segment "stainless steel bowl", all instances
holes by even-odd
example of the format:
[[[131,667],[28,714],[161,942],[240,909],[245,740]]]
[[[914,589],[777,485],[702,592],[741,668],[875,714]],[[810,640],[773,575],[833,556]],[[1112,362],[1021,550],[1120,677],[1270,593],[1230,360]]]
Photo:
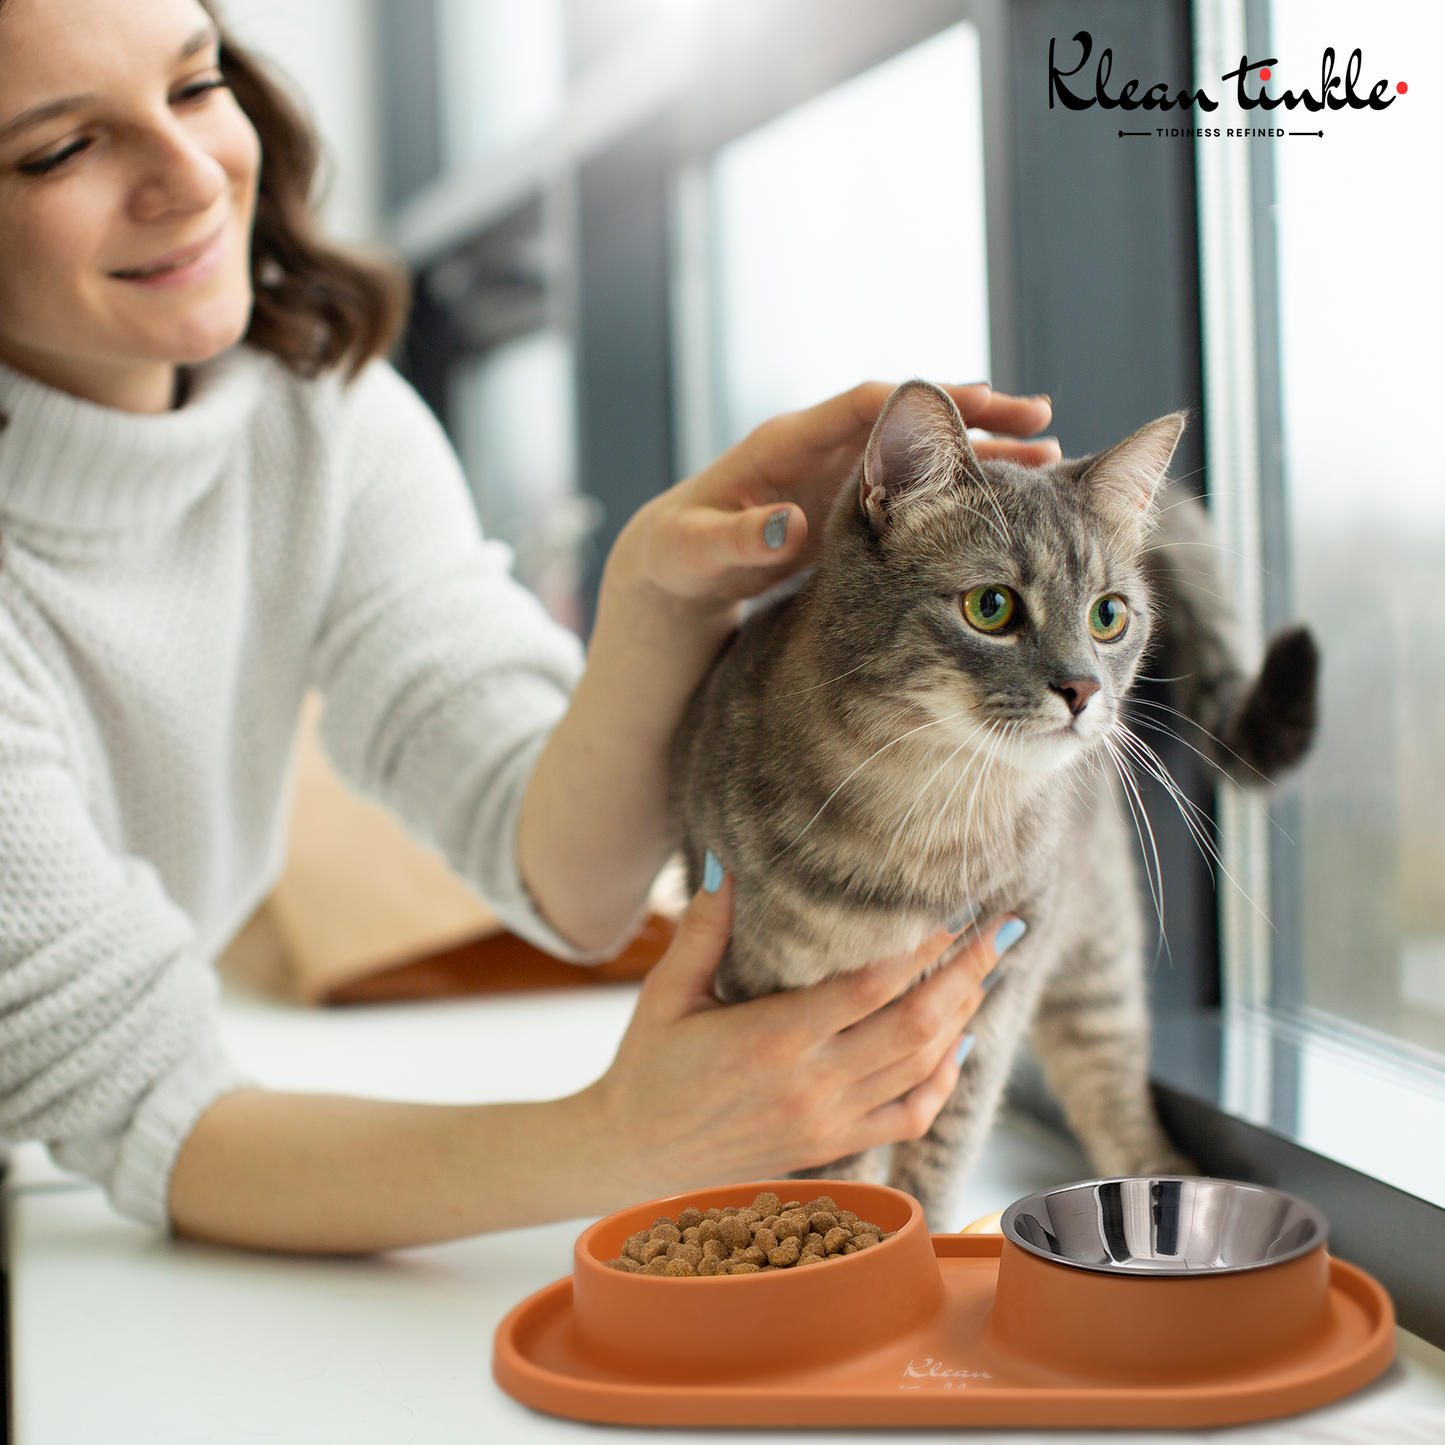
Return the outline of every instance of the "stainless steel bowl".
[[[1216,1274],[1263,1268],[1301,1256],[1327,1240],[1329,1222],[1319,1209],[1287,1193],[1253,1184],[1218,1179],[1158,1176],[1089,1181],[1038,1192],[1014,1203],[1002,1214],[1002,1233],[1020,1247],[1057,1263],[1106,1273],[1157,1276]]]

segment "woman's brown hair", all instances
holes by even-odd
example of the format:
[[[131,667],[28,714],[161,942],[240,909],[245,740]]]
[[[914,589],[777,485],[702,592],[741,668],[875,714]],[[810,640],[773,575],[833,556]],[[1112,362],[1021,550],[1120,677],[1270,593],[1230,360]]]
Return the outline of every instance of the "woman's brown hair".
[[[307,116],[257,60],[227,36],[214,0],[198,0],[220,29],[220,64],[223,76],[261,140],[262,159],[251,247],[253,310],[244,340],[306,377],[344,365],[352,377],[370,360],[388,351],[404,324],[409,298],[409,283],[399,270],[347,252],[321,237],[312,195],[321,155],[320,143]],[[0,432],[9,419],[0,411]]]
[[[271,353],[292,370],[308,377],[343,365],[352,377],[370,360],[389,351],[405,319],[408,299],[407,280],[394,268],[346,252],[320,236],[312,195],[321,154],[318,139],[306,115],[254,57],[236,44],[221,27],[220,67],[229,87],[260,138],[262,159],[251,249],[254,306],[245,340],[257,349]],[[200,0],[220,26],[214,0]]]

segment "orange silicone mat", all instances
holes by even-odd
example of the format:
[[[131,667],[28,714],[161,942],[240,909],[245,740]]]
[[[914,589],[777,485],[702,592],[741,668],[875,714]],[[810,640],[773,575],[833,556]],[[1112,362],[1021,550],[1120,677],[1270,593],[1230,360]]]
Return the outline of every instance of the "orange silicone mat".
[[[1001,1236],[934,1235],[932,1240],[946,1288],[942,1309],[887,1346],[864,1354],[848,1354],[846,1318],[819,1322],[838,1336],[839,1360],[821,1368],[789,1371],[786,1340],[778,1341],[779,1367],[765,1376],[734,1378],[673,1383],[657,1372],[622,1373],[586,1359],[574,1329],[571,1278],[560,1280],[530,1297],[506,1316],[495,1337],[493,1368],[499,1385],[517,1400],[544,1412],[593,1422],[680,1426],[948,1426],[1197,1427],[1241,1423],[1292,1414],[1344,1396],[1369,1382],[1391,1362],[1395,1347],[1393,1310],[1387,1294],[1370,1276],[1338,1260],[1330,1260],[1330,1320],[1322,1335],[1298,1353],[1203,1384],[1100,1386],[1003,1351],[984,1330],[1000,1269]],[[749,1280],[677,1281],[675,1289],[749,1288]]]

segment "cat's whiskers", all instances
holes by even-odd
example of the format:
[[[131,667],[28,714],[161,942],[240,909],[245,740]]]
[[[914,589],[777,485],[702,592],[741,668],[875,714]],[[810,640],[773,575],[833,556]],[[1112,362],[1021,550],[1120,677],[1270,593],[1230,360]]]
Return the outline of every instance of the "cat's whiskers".
[[[948,814],[948,809],[954,795],[969,773],[970,769],[975,762],[980,762],[980,782],[986,769],[985,761],[993,745],[994,724],[987,719],[980,726],[991,734],[990,741],[982,751],[975,752],[953,782],[940,807],[935,811],[932,825],[915,857],[914,878],[915,892],[921,882],[923,870],[927,867],[934,836],[940,823]],[[974,903],[970,890],[966,889],[964,904],[965,909],[973,909]],[[960,868],[960,876],[967,880],[966,868]],[[966,854],[966,837],[961,839]]]
[[[1067,763],[1059,772],[1060,781],[1067,785],[1071,804],[1074,808],[1076,816],[1082,821],[1088,816],[1086,806],[1079,792],[1079,772],[1083,764],[1092,761],[1092,753],[1081,753]],[[1020,755],[1022,751],[1022,737],[1018,741]]]
[[[1220,856],[1214,844],[1211,832],[1213,821],[1210,815],[1184,793],[1153,750],[1127,728],[1121,728],[1119,738],[1148,771],[1166,788],[1188,825],[1197,845],[1216,864],[1222,867]]]
[[[1114,735],[1123,743],[1140,763],[1169,793],[1204,856],[1216,866],[1267,925],[1274,931],[1272,920],[1228,869],[1203,824],[1191,816],[1191,812],[1208,821],[1206,814],[1184,794],[1152,748],[1120,721]]]
[[[1004,545],[1011,548],[1013,544],[1012,536],[1007,519],[996,493],[991,483],[985,475],[980,474],[974,481],[981,481],[984,493],[993,507],[1003,532]]]
[[[769,700],[774,702],[811,693],[855,674],[875,659],[869,658],[865,659],[854,667],[842,673],[806,688],[774,695]]]
[[[990,527],[1003,546],[1009,547],[1013,544],[1006,530],[1001,532],[994,520],[982,512],[966,503],[957,503],[959,509],[977,518],[986,525]]]
[[[1162,881],[1162,871],[1153,830],[1132,775],[1112,738],[1105,738],[1105,744],[1120,779],[1144,856],[1146,881],[1159,923],[1159,934],[1162,946],[1168,949]],[[1154,873],[1150,874],[1149,861],[1152,855]],[[1145,841],[1145,830],[1148,834],[1147,851]]]
[[[909,819],[922,801],[936,778],[961,751],[972,742],[988,724],[974,724],[969,734],[949,753],[915,794],[914,798],[895,828],[883,858],[877,867],[877,880],[867,896],[870,900],[876,893],[878,884],[882,879],[895,847],[901,839]],[[978,756],[975,751],[970,757],[959,775],[964,777]]]
[[[1191,507],[1198,504],[1198,497],[1183,490],[1181,484],[1203,474],[1203,469],[1199,468],[1173,479],[1172,486],[1178,489],[1177,499],[1165,505],[1156,505],[1153,515],[1157,518],[1182,507]]]
[[[938,726],[963,714],[967,709],[961,709],[953,714],[931,720],[909,730],[877,749],[854,768],[833,790],[803,828],[788,844],[769,859],[770,863],[775,861],[797,844],[847,784],[865,767],[879,756],[907,738],[930,727]]]
[[[933,818],[918,854],[921,867],[926,865],[940,827],[949,816],[949,807],[955,794],[969,776],[969,768],[964,768],[957,776]],[[982,725],[989,738],[983,749],[970,758],[970,768],[974,762],[978,762],[978,774],[974,782],[974,794],[983,786],[988,774],[990,761],[997,748],[1000,733],[999,724],[986,719]],[[955,839],[966,860],[968,841],[967,833],[969,820],[967,816]]]
[[[1163,786],[1179,810],[1196,843],[1203,853],[1213,881],[1214,877],[1213,865],[1219,862],[1218,856],[1209,833],[1212,821],[1206,813],[1183,792],[1153,751],[1121,723],[1115,734],[1118,740],[1150,775]]]
[[[1148,728],[1183,745],[1227,780],[1229,775],[1216,760],[1203,753],[1175,730],[1153,719],[1133,717],[1127,720],[1131,726]],[[1193,723],[1213,739],[1224,751],[1229,753],[1258,776],[1267,784],[1270,780],[1232,750],[1192,719],[1185,717],[1185,721]],[[1276,819],[1271,811],[1266,814],[1269,824],[1292,846],[1296,845],[1295,839]],[[1143,704],[1150,706],[1164,706],[1157,704]]]
[[[962,854],[961,874],[965,888],[965,907],[978,907],[978,901],[974,896],[971,880],[972,876],[970,850],[970,828],[975,804],[989,777],[994,759],[1003,740],[1009,737],[1011,729],[1008,723],[998,724],[990,723],[990,728],[996,734],[987,753],[970,797],[960,834]]]
[[[1249,769],[1264,783],[1270,782],[1268,777],[1229,747],[1217,735],[1188,715],[1168,705],[1139,698],[1129,699],[1131,704],[1159,709],[1182,719],[1195,727],[1225,752]],[[1160,731],[1173,738],[1188,748],[1217,771],[1227,776],[1217,762],[1209,757],[1172,729],[1152,724]],[[1132,719],[1142,725],[1145,719]]]

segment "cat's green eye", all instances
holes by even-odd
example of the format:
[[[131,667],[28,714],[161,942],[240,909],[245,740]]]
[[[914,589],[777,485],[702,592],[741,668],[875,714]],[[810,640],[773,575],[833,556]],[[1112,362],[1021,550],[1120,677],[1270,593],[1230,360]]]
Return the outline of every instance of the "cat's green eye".
[[[1113,641],[1123,634],[1128,622],[1128,608],[1123,598],[1111,593],[1095,601],[1089,612],[1089,630],[1096,641]]]
[[[968,623],[978,630],[987,633],[996,633],[1006,627],[1013,617],[1015,610],[1015,600],[1011,591],[1006,587],[990,584],[970,590],[963,598],[963,612]]]

